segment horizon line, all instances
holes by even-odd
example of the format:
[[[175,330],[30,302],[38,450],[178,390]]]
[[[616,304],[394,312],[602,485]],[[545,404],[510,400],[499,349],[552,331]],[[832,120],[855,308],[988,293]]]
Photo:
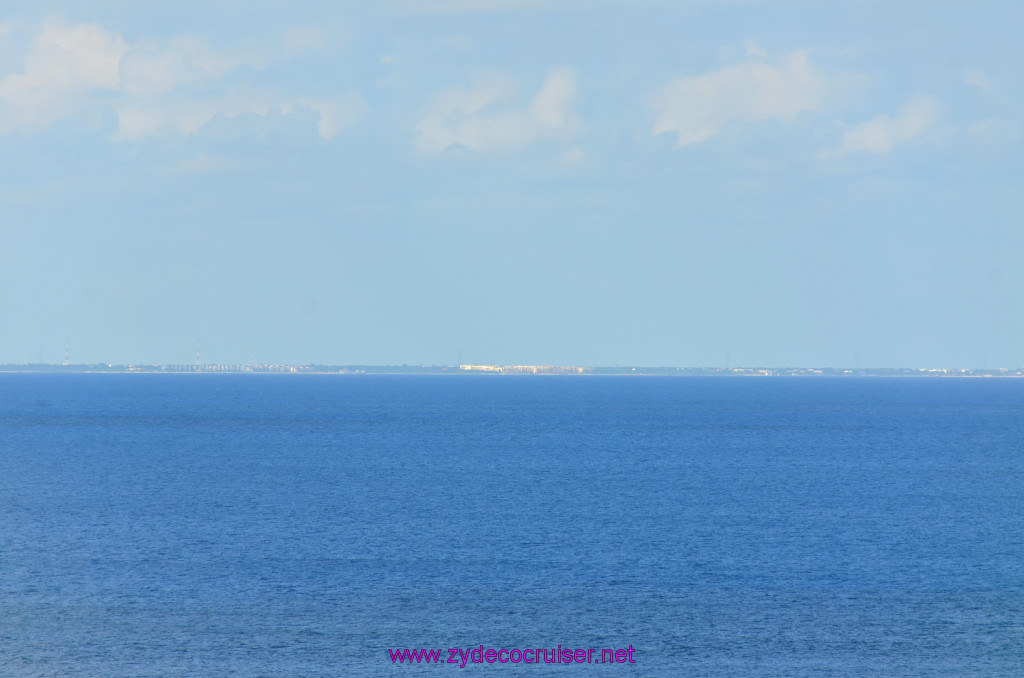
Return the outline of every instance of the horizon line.
[[[756,365],[742,366],[602,365],[586,366],[576,365],[466,364],[434,364],[304,363],[300,364],[280,363],[197,363],[193,364],[171,363],[114,363],[105,361],[90,363],[0,363],[0,372],[129,373],[289,373],[322,374],[419,374],[580,375],[627,375],[631,374],[697,376],[1005,376],[1024,376],[1024,368],[952,367],[892,367],[776,366]]]

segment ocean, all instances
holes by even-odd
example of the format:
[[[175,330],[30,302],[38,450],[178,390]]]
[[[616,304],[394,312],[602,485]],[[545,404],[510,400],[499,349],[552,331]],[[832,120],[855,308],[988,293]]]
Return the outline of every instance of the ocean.
[[[0,374],[0,676],[724,676],[1024,676],[1024,379],[741,378],[298,375]],[[630,649],[631,663],[526,662],[522,649]],[[450,649],[519,650],[522,661],[447,661]],[[442,649],[441,664],[393,660],[397,651]]]

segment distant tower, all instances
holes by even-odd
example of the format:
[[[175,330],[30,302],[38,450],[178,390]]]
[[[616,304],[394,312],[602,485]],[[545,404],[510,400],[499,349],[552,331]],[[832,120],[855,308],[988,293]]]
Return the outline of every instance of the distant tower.
[[[198,371],[201,364],[200,359],[200,344],[197,338],[196,345],[195,367],[197,371]]]
[[[69,339],[66,343],[65,351],[65,355],[63,365],[67,367],[70,363],[69,356],[70,344]]]

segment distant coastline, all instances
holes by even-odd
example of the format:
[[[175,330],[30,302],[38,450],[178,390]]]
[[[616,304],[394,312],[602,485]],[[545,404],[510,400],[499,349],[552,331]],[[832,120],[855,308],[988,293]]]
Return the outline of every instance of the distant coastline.
[[[554,375],[579,376],[596,375],[706,377],[897,377],[924,378],[1003,378],[1024,377],[1024,368],[860,368],[804,367],[673,367],[625,366],[485,365],[321,365],[253,364],[249,365],[227,364],[56,364],[37,363],[33,364],[0,364],[0,373],[122,373],[163,374],[314,374],[357,375],[366,374],[496,376],[506,375],[523,376],[550,376]]]

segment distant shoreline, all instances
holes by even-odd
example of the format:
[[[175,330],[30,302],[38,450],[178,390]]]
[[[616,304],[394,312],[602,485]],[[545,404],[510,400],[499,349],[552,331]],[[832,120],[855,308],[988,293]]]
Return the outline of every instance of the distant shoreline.
[[[872,377],[925,378],[1024,378],[1024,368],[1007,369],[945,368],[844,368],[754,367],[671,367],[607,366],[603,367],[498,365],[276,365],[235,365],[213,364],[186,365],[166,364],[10,364],[0,365],[0,373],[67,374],[309,374],[332,375],[426,375],[501,376],[666,376],[689,377]]]

